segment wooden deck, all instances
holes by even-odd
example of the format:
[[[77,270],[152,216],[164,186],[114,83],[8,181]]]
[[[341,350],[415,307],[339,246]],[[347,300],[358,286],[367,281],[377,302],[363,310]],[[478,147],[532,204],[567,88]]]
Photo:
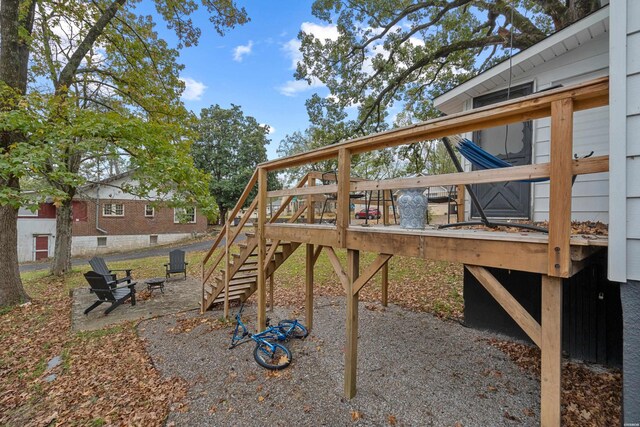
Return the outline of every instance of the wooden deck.
[[[242,227],[256,210],[257,224],[254,246],[244,254],[258,257],[254,263],[258,301],[257,327],[263,330],[266,321],[267,281],[273,285],[273,274],[283,256],[276,251],[281,242],[304,244],[306,251],[305,289],[306,321],[310,330],[313,326],[314,265],[322,250],[326,253],[346,295],[346,335],[344,391],[348,398],[355,397],[356,391],[359,292],[379,271],[382,276],[382,303],[386,304],[389,259],[393,256],[407,256],[464,263],[468,269],[541,350],[541,425],[559,427],[561,408],[562,279],[572,276],[588,263],[591,255],[607,246],[606,237],[571,236],[572,178],[577,175],[608,172],[608,156],[604,155],[583,159],[573,159],[573,112],[604,106],[608,104],[609,83],[606,77],[570,87],[559,88],[494,105],[332,145],[260,164],[231,213],[231,219],[249,202],[248,196],[257,184],[258,193],[234,232],[226,225],[202,263],[203,291],[203,311],[207,308],[205,286],[220,262],[226,257],[224,288],[228,296],[233,271],[240,268],[229,262],[230,248]],[[389,201],[393,191],[404,189],[528,180],[549,177],[549,233],[489,231],[470,229],[444,229],[404,230],[396,226],[364,226],[351,224],[351,193],[375,190]],[[380,180],[362,180],[351,176],[352,155],[544,117],[550,117],[550,161],[546,163],[451,174]],[[535,320],[486,268],[493,267],[541,274],[541,323]],[[307,167],[326,159],[337,159],[338,169],[330,183],[319,172],[309,171],[295,187],[274,191],[267,191],[267,173],[294,167]],[[314,220],[315,205],[329,194],[336,205],[336,225],[317,225]],[[294,198],[302,204],[287,224],[275,223],[278,217]],[[361,251],[378,253],[377,258],[364,269],[359,268]],[[268,198],[284,198],[279,210],[269,218],[267,212]],[[212,256],[223,235],[227,236],[224,253]],[[336,248],[347,250],[347,263],[344,267],[335,252]],[[306,224],[294,224],[306,209]],[[388,207],[385,202],[383,223],[388,225]],[[461,213],[463,204],[460,198],[457,203]],[[228,300],[225,296],[225,316]]]
[[[429,228],[422,230],[407,230],[395,225],[384,226],[374,225],[366,227],[358,225],[350,225],[346,232],[346,249],[428,259],[439,260],[545,274],[548,268],[547,257],[549,236],[543,233],[494,231],[460,229],[445,229]],[[337,247],[338,238],[336,229],[334,225],[302,224],[266,224],[265,229],[266,239],[289,241],[331,247]],[[577,235],[571,237],[571,276],[581,270],[589,256],[607,246],[607,237]]]

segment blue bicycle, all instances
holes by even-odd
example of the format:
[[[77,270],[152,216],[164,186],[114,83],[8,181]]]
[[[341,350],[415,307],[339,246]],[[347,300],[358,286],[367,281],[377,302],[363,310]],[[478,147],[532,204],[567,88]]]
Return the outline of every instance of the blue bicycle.
[[[251,334],[247,329],[241,318],[243,307],[242,305],[236,316],[236,324],[229,349],[253,340],[256,344],[253,352],[254,358],[259,365],[267,369],[274,370],[278,370],[286,368],[291,362],[292,356],[288,348],[275,341],[285,341],[291,338],[303,339],[309,334],[307,330],[301,323],[296,320],[283,320],[276,326],[269,326],[269,319],[267,319],[267,329],[256,334]]]

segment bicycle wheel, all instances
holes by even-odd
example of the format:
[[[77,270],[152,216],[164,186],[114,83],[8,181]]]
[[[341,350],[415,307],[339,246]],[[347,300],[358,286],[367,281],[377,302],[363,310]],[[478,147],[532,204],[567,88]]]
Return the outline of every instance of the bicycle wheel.
[[[308,330],[301,324],[294,320],[290,320],[286,319],[279,322],[279,327],[283,333],[287,335],[288,338],[302,339],[308,337]]]
[[[278,343],[269,343],[274,347],[273,352],[267,344],[261,342],[256,344],[254,351],[254,358],[259,365],[267,369],[274,370],[278,370],[286,368],[291,363],[292,357],[290,351],[284,346]]]

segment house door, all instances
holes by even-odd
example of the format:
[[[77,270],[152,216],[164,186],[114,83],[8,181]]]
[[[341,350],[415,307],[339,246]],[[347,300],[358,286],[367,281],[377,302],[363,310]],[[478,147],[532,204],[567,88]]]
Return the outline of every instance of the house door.
[[[486,151],[514,165],[524,165],[531,164],[532,156],[532,121],[514,123],[507,126],[501,126],[474,132],[473,140]],[[506,183],[478,184],[472,186],[487,217],[500,218],[530,218],[530,208],[531,184],[519,182],[504,182]],[[474,99],[473,107],[477,108],[507,100],[507,91],[503,90],[480,97]],[[532,93],[532,83],[511,88],[509,99],[525,96]],[[479,217],[479,211],[472,205],[471,217]]]
[[[35,235],[34,238],[34,260],[38,260],[45,259],[49,257],[49,235]]]

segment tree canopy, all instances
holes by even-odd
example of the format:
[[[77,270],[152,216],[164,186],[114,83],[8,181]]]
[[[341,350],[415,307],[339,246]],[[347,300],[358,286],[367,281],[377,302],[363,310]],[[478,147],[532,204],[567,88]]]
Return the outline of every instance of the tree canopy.
[[[184,86],[179,79],[178,53],[156,35],[152,17],[141,15],[137,9],[138,3],[125,0],[101,0],[66,2],[3,0],[1,4],[0,29],[0,155],[0,209],[2,216],[0,227],[0,248],[9,255],[0,260],[0,270],[6,273],[0,279],[0,304],[14,303],[26,297],[20,286],[16,250],[17,207],[29,202],[20,186],[20,181],[40,184],[38,195],[54,194],[60,205],[57,225],[66,224],[67,230],[57,230],[57,238],[65,237],[67,244],[56,243],[56,257],[65,260],[53,272],[64,272],[69,268],[70,234],[70,200],[78,186],[87,179],[81,174],[83,162],[104,158],[113,159],[124,156],[140,178],[137,194],[143,195],[152,190],[180,197],[183,202],[192,203],[208,194],[189,156],[188,115],[179,98]],[[173,1],[155,0],[154,4],[158,13],[179,39],[178,48],[197,44],[201,31],[189,17],[198,9],[206,10],[215,29],[222,35],[226,29],[248,22],[246,12],[231,0]]]
[[[196,166],[211,174],[210,189],[211,195],[215,198],[223,222],[226,216],[227,211],[233,208],[250,179],[258,164],[267,160],[266,145],[270,142],[268,138],[269,130],[268,126],[262,125],[253,117],[244,115],[240,106],[231,104],[231,108],[226,109],[216,105],[202,109],[196,127],[198,137],[192,148],[193,156]],[[270,176],[269,186],[272,190],[277,184],[274,176]]]
[[[325,84],[341,108],[357,106],[359,113],[353,131],[363,133],[368,123],[380,126],[385,120],[385,111],[396,103],[401,103],[404,109],[420,120],[434,116],[430,99],[505,59],[511,45],[516,50],[524,49],[540,41],[552,32],[556,31],[600,7],[598,0],[494,0],[488,1],[466,0],[389,1],[379,0],[316,0],[312,7],[313,15],[337,29],[338,38],[321,40],[310,33],[301,32],[299,36],[303,58],[297,65],[296,78],[311,82],[316,79]]]

